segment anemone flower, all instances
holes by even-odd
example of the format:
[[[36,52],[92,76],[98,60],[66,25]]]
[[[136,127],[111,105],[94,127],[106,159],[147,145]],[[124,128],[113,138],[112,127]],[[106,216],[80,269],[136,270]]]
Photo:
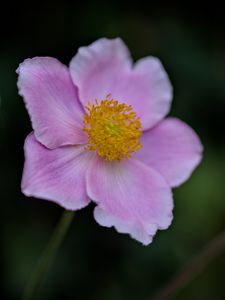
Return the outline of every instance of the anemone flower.
[[[178,119],[165,116],[169,113],[172,97],[172,86],[162,65],[158,59],[150,56],[142,59],[133,64],[128,49],[120,38],[111,39],[102,38],[88,46],[80,48],[68,68],[57,60],[49,57],[37,57],[25,60],[19,67],[17,71],[19,75],[18,82],[19,93],[23,98],[32,122],[33,131],[25,140],[25,162],[22,181],[22,190],[25,195],[52,201],[69,210],[76,210],[87,206],[92,200],[96,205],[94,212],[94,218],[100,225],[108,227],[114,226],[118,232],[127,233],[145,245],[149,244],[158,229],[166,229],[171,224],[172,218],[173,202],[171,188],[179,186],[189,177],[201,160],[202,146],[198,137],[190,127]]]

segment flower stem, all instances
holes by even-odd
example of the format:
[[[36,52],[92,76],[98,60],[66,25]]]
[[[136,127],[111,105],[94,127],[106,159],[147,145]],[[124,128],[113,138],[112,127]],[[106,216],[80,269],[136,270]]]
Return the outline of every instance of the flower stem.
[[[56,227],[54,232],[53,232],[52,236],[47,245],[38,263],[36,268],[33,273],[26,287],[25,288],[22,300],[31,300],[35,298],[38,291],[45,277],[56,254],[71,223],[74,215],[74,211],[64,211],[59,222]]]
[[[213,259],[222,254],[225,249],[225,231],[224,231],[218,235],[212,240],[208,244],[188,262],[181,272],[177,275],[157,294],[150,300],[162,300],[169,299],[179,291],[183,287],[187,284],[205,268]]]

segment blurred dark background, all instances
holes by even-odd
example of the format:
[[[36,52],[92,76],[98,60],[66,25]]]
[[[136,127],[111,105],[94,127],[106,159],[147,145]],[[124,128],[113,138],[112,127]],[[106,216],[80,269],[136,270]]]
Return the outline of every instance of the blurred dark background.
[[[97,225],[92,217],[93,205],[76,213],[74,221],[40,293],[40,299],[54,300],[61,299],[126,300],[148,300],[159,289],[204,245],[225,228],[225,59],[225,17],[223,8],[214,3],[197,7],[197,2],[193,4],[174,5],[150,1],[145,4],[138,0],[135,4],[118,1],[93,1],[15,2],[10,1],[1,8],[0,26],[1,30],[0,63],[0,121],[1,147],[0,190],[1,206],[0,229],[1,236],[0,261],[1,268],[0,289],[0,299],[20,299],[21,292],[51,234],[53,229],[63,210],[54,203],[24,197],[19,189],[23,165],[23,143],[26,136],[31,130],[31,125],[22,100],[17,93],[15,68],[26,58],[45,55],[55,57],[67,65],[80,46],[89,44],[100,37],[114,37],[119,36],[126,42],[135,60],[148,55],[153,55],[160,58],[169,74],[174,87],[174,101],[170,115],[178,117],[190,124],[200,136],[205,148],[203,161],[190,180],[174,191],[175,208],[173,225],[166,231],[158,232],[152,245],[145,247],[124,235],[116,233],[114,229],[107,229]],[[225,299],[225,253],[210,264],[201,275],[196,278],[172,299]]]

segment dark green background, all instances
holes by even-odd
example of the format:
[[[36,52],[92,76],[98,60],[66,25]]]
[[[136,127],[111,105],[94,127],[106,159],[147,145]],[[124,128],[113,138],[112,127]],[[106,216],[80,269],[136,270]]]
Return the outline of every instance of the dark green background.
[[[44,55],[56,57],[67,65],[80,46],[89,44],[100,37],[113,37],[120,36],[128,45],[135,60],[148,55],[154,55],[160,58],[169,74],[174,87],[174,100],[170,115],[178,117],[190,124],[200,136],[205,148],[203,162],[187,183],[174,190],[175,207],[173,225],[166,231],[162,231],[157,234],[152,245],[145,247],[124,235],[116,233],[114,229],[107,229],[97,225],[92,217],[93,205],[77,213],[71,228],[40,293],[40,299],[113,300],[148,300],[160,288],[205,244],[225,227],[225,121],[225,31],[223,9],[214,3],[198,7],[190,4],[182,7],[149,2],[145,4],[139,1],[135,4],[116,1],[69,2],[31,2],[23,3],[19,1],[15,4],[9,1],[1,13],[0,76],[0,92],[1,158],[0,181],[1,215],[0,222],[1,244],[0,262],[1,266],[0,299],[20,299],[21,292],[56,223],[63,210],[54,204],[46,201],[28,198],[21,194],[20,183],[23,165],[23,143],[26,136],[31,130],[31,125],[22,100],[17,94],[15,69],[25,58]],[[182,290],[172,299],[205,299],[225,299],[225,254],[213,261],[202,274]]]

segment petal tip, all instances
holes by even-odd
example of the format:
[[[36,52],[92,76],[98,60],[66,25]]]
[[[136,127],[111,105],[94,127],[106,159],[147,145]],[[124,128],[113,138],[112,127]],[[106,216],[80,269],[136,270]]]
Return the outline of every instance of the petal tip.
[[[107,227],[107,228],[114,227],[117,232],[122,233],[128,234],[131,238],[145,246],[147,246],[151,244],[155,235],[159,229],[161,230],[166,229],[169,227],[173,218],[171,213],[168,220],[169,220],[165,226],[162,223],[161,227],[156,224],[148,224],[147,228],[139,224],[132,224],[119,219],[105,211],[104,209],[99,206],[96,206],[94,210],[94,217],[97,223],[102,226]]]

